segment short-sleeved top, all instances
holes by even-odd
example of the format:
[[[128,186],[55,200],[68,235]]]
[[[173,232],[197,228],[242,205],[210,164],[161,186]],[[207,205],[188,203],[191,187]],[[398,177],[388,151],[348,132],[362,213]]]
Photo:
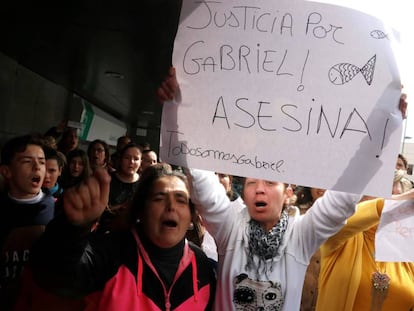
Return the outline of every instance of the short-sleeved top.
[[[109,204],[109,205],[113,206],[121,204],[129,200],[131,200],[137,188],[138,183],[138,179],[136,182],[130,183],[126,183],[122,181],[117,177],[116,173],[112,173],[111,176],[112,177],[110,185]]]

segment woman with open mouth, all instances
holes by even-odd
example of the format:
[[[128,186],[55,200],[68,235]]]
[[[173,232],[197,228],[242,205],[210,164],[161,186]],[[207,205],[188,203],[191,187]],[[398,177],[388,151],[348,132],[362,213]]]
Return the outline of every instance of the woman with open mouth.
[[[109,177],[105,169],[94,172],[100,177],[100,188],[94,177],[77,188],[66,190],[64,198],[64,215],[55,219],[48,227],[44,236],[32,253],[32,264],[35,277],[39,284],[53,292],[75,297],[86,296],[87,310],[211,310],[215,289],[215,275],[207,257],[199,248],[185,239],[186,233],[191,224],[191,215],[189,190],[186,178],[182,173],[174,171],[167,165],[157,164],[146,169],[140,180],[131,206],[130,223],[128,230],[112,231],[106,234],[91,232],[91,226],[104,210],[108,200],[109,188]]]
[[[209,232],[215,239],[219,256],[216,298],[214,306],[214,310],[267,310],[284,311],[299,310],[300,306],[302,288],[307,267],[312,256],[322,243],[339,231],[344,225],[349,217],[355,213],[356,205],[362,196],[327,190],[315,203],[307,213],[301,216],[297,207],[287,205],[292,195],[292,188],[282,182],[253,178],[244,178],[242,195],[246,208],[239,212],[231,206],[231,202],[214,173],[190,168],[186,170],[190,180],[191,196]],[[174,101],[180,91],[174,68],[172,66],[157,92],[159,102]],[[405,98],[400,98],[399,106],[404,119],[407,106]]]

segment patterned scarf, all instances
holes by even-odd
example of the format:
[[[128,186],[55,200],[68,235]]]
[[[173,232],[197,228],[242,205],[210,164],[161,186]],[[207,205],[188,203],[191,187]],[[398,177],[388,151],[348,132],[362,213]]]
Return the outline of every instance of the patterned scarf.
[[[272,259],[272,264],[274,257],[278,256],[279,247],[281,243],[288,224],[288,214],[285,209],[281,214],[279,221],[267,234],[263,229],[258,222],[252,219],[249,222],[248,258],[246,268],[248,270],[252,270],[254,263],[253,256],[256,255],[259,259],[258,264],[255,268],[258,276],[260,273],[260,269],[267,277],[267,269],[266,260]],[[272,271],[273,265],[270,265],[270,271]]]

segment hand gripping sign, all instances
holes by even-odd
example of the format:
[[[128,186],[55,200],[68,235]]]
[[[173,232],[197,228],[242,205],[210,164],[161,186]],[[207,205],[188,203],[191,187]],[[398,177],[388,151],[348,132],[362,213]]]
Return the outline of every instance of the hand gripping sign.
[[[392,187],[393,172],[401,137],[401,114],[398,110],[398,101],[401,91],[399,74],[394,55],[394,33],[375,17],[344,7],[307,1],[239,0],[206,1],[184,0],[179,27],[175,42],[173,60],[181,90],[181,102],[164,106],[161,134],[161,159],[172,164],[201,168],[238,175],[280,181],[308,186],[381,196],[389,195]]]

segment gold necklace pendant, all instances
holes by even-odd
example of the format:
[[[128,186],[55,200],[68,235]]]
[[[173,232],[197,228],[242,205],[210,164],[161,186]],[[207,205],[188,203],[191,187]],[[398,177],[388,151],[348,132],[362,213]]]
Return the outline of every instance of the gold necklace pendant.
[[[389,287],[390,285],[390,277],[385,273],[386,272],[382,273],[380,271],[376,271],[372,273],[372,294],[371,307],[371,311],[381,311],[382,307],[382,305],[387,296]]]

